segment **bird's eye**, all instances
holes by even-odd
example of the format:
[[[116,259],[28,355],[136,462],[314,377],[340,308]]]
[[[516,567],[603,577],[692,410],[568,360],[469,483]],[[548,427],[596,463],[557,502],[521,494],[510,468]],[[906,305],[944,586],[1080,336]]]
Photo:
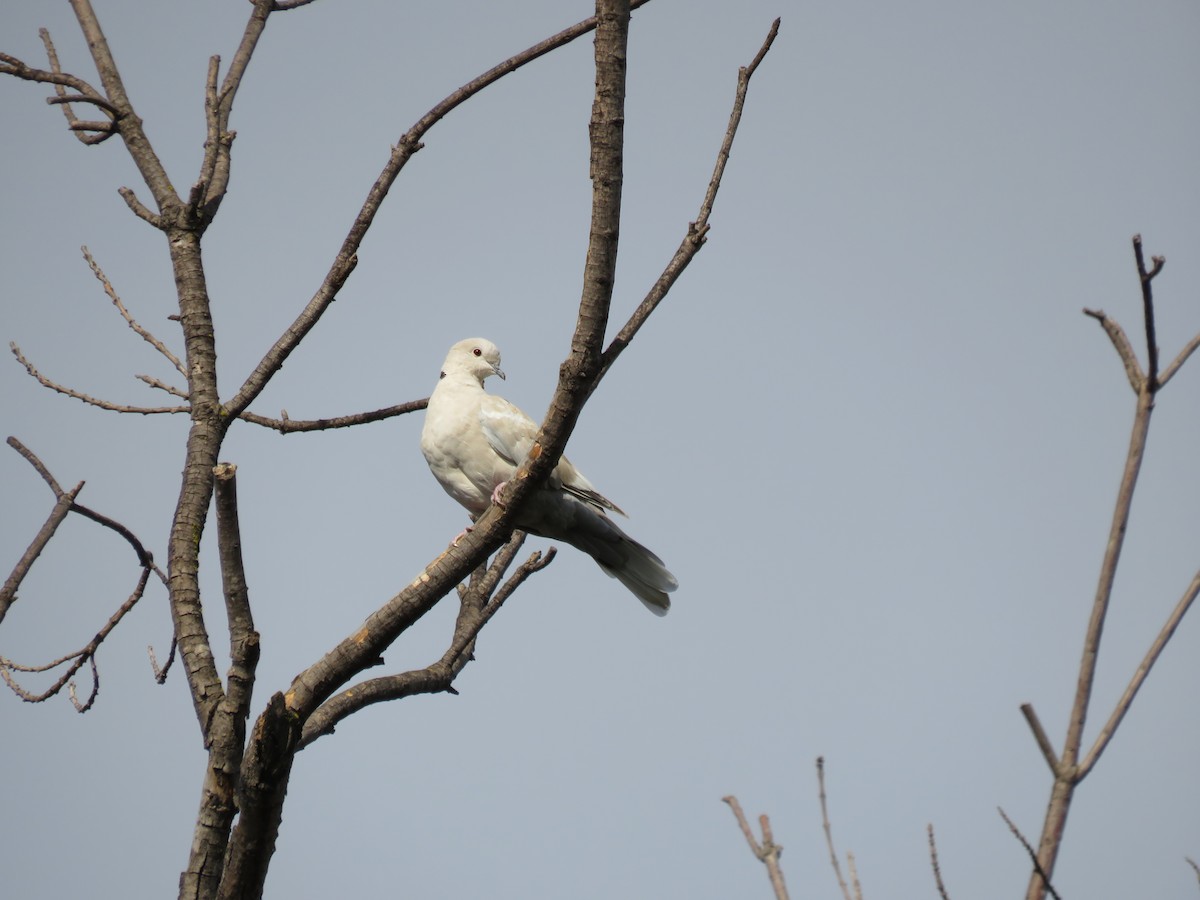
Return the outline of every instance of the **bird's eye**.
[[[474,356],[478,357],[482,355],[482,352],[480,348],[474,348],[472,352]]]

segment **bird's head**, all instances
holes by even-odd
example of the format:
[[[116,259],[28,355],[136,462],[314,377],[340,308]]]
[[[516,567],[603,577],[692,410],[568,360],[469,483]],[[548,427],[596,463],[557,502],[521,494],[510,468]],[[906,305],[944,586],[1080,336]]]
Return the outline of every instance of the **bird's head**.
[[[456,343],[451,347],[441,370],[441,377],[451,374],[467,374],[477,378],[481,385],[488,376],[496,375],[502,379],[506,377],[500,366],[501,355],[498,347],[489,340],[482,338],[471,338]]]

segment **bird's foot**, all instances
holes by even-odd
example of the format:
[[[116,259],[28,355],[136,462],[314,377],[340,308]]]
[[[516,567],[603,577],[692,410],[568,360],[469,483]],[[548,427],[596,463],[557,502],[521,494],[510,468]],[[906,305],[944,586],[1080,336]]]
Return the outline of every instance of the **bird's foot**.
[[[493,505],[503,506],[500,501],[500,494],[507,485],[507,480],[499,483],[492,491],[490,500]]]
[[[473,526],[468,526],[454,538],[451,543],[451,547],[456,547],[463,538],[473,530]]]

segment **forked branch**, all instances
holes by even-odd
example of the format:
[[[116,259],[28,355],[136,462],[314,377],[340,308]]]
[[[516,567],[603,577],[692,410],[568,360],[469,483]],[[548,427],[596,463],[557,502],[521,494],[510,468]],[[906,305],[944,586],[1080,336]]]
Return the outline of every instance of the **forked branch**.
[[[64,491],[42,461],[15,437],[9,437],[6,442],[31,464],[55,494],[55,505],[49,517],[0,589],[0,622],[16,597],[17,590],[65,517],[73,511],[116,532],[128,542],[135,551],[142,571],[134,591],[84,647],[44,664],[36,665],[21,664],[0,655],[0,676],[17,695],[27,702],[42,702],[68,686],[73,703],[80,712],[85,712],[92,706],[99,688],[98,672],[95,660],[96,651],[110,633],[142,597],[150,574],[154,574],[166,585],[166,577],[139,539],[123,525],[75,502],[84,482],[69,491]],[[68,663],[68,669],[45,691],[38,693],[27,690],[18,683],[13,673],[19,672],[35,674],[49,671]],[[87,701],[80,702],[76,696],[72,678],[85,663],[91,663],[93,686]],[[165,669],[156,668],[156,676],[160,682],[165,678]]]
[[[477,636],[515,590],[529,577],[549,565],[557,554],[553,546],[544,554],[535,551],[501,586],[500,581],[512,563],[525,538],[524,532],[514,531],[512,538],[497,553],[490,565],[480,567],[472,576],[470,584],[461,588],[460,607],[451,644],[440,659],[422,669],[367,680],[335,695],[319,707],[304,725],[298,748],[302,749],[321,736],[333,733],[337,724],[348,716],[369,705],[419,694],[443,692],[457,694],[454,684],[455,679],[474,657],[474,647]]]
[[[788,895],[779,859],[783,849],[781,845],[775,844],[768,816],[764,814],[758,817],[763,836],[761,844],[756,838],[735,795],[729,795],[721,799],[731,807],[740,828],[752,852],[766,867],[776,900],[788,900]]]
[[[1163,270],[1165,259],[1157,255],[1147,269],[1140,235],[1134,235],[1133,246],[1141,292],[1148,366],[1143,370],[1122,327],[1101,311],[1085,309],[1085,313],[1099,321],[1119,355],[1137,399],[1130,441],[1085,638],[1075,696],[1061,753],[1056,754],[1030,703],[1021,709],[1055,778],[1037,853],[1032,853],[1036,867],[1027,890],[1027,900],[1042,900],[1048,890],[1059,852],[1068,812],[1077,785],[1089,774],[1108,745],[1157,659],[1200,591],[1199,573],[1174,608],[1086,756],[1081,759],[1083,735],[1091,700],[1101,640],[1131,510],[1133,495],[1144,457],[1150,422],[1158,393],[1200,344],[1200,334],[1191,340],[1160,376],[1152,280]]]

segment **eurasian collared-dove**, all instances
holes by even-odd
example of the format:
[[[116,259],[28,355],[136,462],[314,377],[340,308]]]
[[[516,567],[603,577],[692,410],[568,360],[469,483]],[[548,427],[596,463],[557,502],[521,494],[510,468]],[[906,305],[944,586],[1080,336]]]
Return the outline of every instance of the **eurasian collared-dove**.
[[[421,438],[421,449],[432,471],[445,490],[476,518],[490,505],[496,492],[515,472],[528,453],[539,426],[508,400],[486,393],[482,382],[493,374],[502,378],[499,349],[487,339],[471,338],[453,345],[445,359],[437,386],[430,397]],[[597,492],[587,479],[563,456],[542,488],[526,501],[516,524],[519,528],[553,540],[561,540],[589,554],[607,574],[618,579],[657,615],[665,615],[670,605],[667,594],[677,588],[677,581],[657,556],[625,534],[604,511],[624,512]]]

